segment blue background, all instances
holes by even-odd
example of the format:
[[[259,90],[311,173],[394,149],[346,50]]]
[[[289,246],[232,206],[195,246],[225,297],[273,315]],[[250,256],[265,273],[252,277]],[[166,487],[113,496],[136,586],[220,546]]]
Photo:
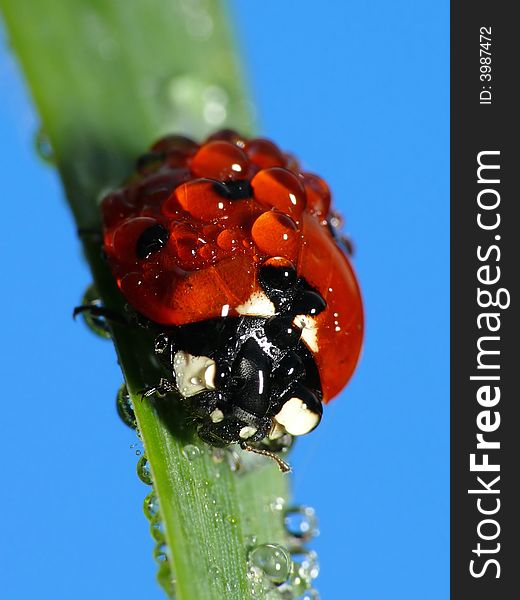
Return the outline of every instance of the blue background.
[[[321,427],[298,445],[293,457],[295,498],[316,508],[322,533],[315,543],[323,569],[316,585],[325,599],[423,600],[448,598],[448,426],[449,303],[448,140],[448,1],[329,2],[263,0],[233,4],[264,133],[303,158],[307,167],[326,177],[357,248],[355,264],[364,292],[367,320],[365,351],[357,374],[348,389],[328,407]],[[124,600],[163,598],[155,583],[152,543],[141,508],[146,489],[135,475],[135,436],[117,420],[113,399],[121,378],[110,343],[102,342],[71,320],[71,310],[90,281],[55,172],[37,159],[33,144],[37,123],[14,64],[4,47],[0,56],[0,148],[2,169],[1,304],[3,407],[1,429],[3,453],[0,590],[7,600],[30,598]]]

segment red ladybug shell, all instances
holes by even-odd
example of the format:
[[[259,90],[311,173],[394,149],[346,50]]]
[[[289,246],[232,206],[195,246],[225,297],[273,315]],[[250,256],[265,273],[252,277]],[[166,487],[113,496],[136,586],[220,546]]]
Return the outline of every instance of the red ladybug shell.
[[[104,248],[120,289],[130,304],[139,312],[156,323],[171,326],[242,314],[252,294],[262,292],[257,276],[259,267],[267,262],[284,265],[292,263],[298,274],[320,293],[327,303],[326,309],[315,318],[310,344],[303,335],[319,369],[325,403],[339,393],[351,376],[356,365],[362,344],[363,318],[360,290],[348,258],[337,244],[328,224],[330,213],[330,193],[324,181],[314,175],[300,171],[294,158],[281,152],[272,142],[262,139],[245,139],[230,130],[213,135],[201,145],[181,136],[169,136],[158,141],[138,164],[138,172],[126,187],[107,196],[103,199]],[[138,257],[136,246],[140,235],[153,225],[161,225],[170,234],[165,245],[145,258]],[[216,188],[217,182],[250,181],[240,199],[231,199]]]

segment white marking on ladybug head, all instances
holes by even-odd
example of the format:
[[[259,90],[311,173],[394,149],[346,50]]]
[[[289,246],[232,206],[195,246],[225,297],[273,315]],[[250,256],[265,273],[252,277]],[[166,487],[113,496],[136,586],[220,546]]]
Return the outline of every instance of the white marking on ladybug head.
[[[216,362],[205,356],[195,356],[183,351],[179,351],[175,353],[173,361],[173,367],[177,388],[183,397],[190,397],[206,390],[215,390]]]
[[[274,316],[276,312],[274,304],[263,291],[256,291],[258,292],[253,292],[246,302],[236,307],[237,314],[244,315],[267,317]]]
[[[302,331],[301,337],[311,351],[317,353],[319,349],[318,342],[318,327],[315,318],[302,314],[295,317],[293,321],[293,324],[301,329]]]
[[[279,412],[274,418],[277,423],[285,428],[288,433],[295,436],[307,434],[314,429],[320,422],[321,415],[317,414],[310,410],[301,398],[293,397],[286,401]]]
[[[224,420],[224,414],[220,409],[216,409],[210,414],[210,418],[213,423],[218,423]]]
[[[214,390],[216,388],[215,383],[216,369],[216,365],[214,361],[210,361],[212,362],[206,367],[204,374],[204,381],[206,388]]]
[[[247,439],[251,437],[257,432],[257,428],[252,426],[243,426],[239,433],[239,437],[242,439]]]

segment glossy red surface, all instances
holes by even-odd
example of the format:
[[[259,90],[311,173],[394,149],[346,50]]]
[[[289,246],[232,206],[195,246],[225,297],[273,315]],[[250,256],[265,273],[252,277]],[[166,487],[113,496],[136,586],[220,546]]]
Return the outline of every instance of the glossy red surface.
[[[168,136],[155,143],[127,186],[110,194],[103,200],[104,248],[121,291],[136,310],[156,323],[172,326],[228,315],[238,316],[237,307],[246,302],[253,292],[260,291],[258,268],[267,262],[278,264],[293,263],[297,272],[326,299],[327,307],[316,319],[318,351],[312,351],[320,372],[325,402],[336,396],[350,378],[357,362],[363,338],[363,315],[360,291],[349,260],[337,244],[327,224],[330,213],[330,192],[326,183],[315,175],[299,171],[298,163],[292,156],[281,152],[275,144],[265,139],[245,139],[235,132],[227,130],[215,134],[201,145],[181,136]],[[170,236],[164,247],[145,258],[138,258],[136,247],[140,234],[157,223],[166,228]],[[251,188],[244,187],[238,200],[227,197],[218,182],[248,181]]]

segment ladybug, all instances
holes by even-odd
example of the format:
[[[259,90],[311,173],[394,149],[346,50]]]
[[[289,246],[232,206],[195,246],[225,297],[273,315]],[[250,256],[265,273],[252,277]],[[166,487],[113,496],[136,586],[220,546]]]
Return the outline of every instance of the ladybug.
[[[119,288],[131,308],[161,329],[154,348],[169,375],[145,394],[176,392],[198,423],[198,436],[217,448],[236,443],[249,450],[270,454],[258,444],[288,435],[299,436],[310,432],[321,422],[322,406],[340,392],[352,375],[359,356],[363,333],[363,315],[360,291],[348,257],[348,251],[337,232],[338,217],[330,209],[331,196],[327,184],[316,175],[303,171],[294,157],[284,153],[268,139],[248,139],[229,129],[216,133],[200,144],[177,134],[160,139],[137,161],[136,172],[125,187],[107,195],[102,201],[103,247]]]

